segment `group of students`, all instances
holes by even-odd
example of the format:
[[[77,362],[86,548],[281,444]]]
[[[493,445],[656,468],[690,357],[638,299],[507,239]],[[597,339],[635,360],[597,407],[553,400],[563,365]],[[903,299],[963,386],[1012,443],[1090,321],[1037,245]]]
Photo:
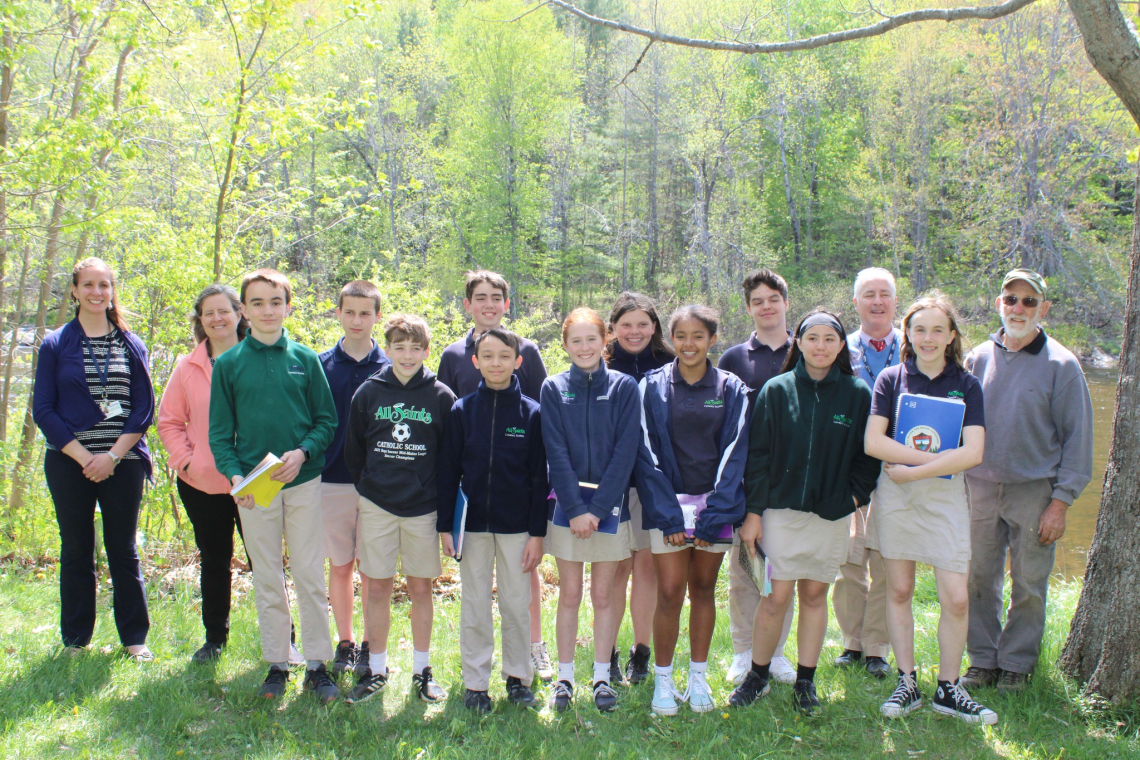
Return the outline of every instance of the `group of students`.
[[[980,384],[962,367],[962,342],[953,305],[941,294],[920,298],[907,310],[886,360],[852,346],[839,316],[817,308],[787,331],[788,285],[769,269],[751,273],[743,283],[745,307],[757,326],[749,341],[726,351],[716,367],[708,356],[718,339],[719,315],[706,305],[681,306],[664,325],[650,298],[623,292],[606,321],[590,308],[576,308],[562,323],[561,338],[572,367],[548,378],[536,345],[502,327],[510,290],[500,274],[468,273],[464,305],[475,326],[441,354],[438,375],[425,368],[432,332],[419,316],[391,313],[383,323],[384,350],[371,337],[382,307],[376,285],[355,280],[342,288],[336,312],[345,336],[319,356],[283,331],[293,292],[284,274],[263,268],[244,276],[239,290],[212,284],[196,298],[192,319],[197,346],[177,363],[158,408],[158,428],[201,554],[202,617],[207,638],[194,661],[218,658],[228,638],[234,528],[243,538],[253,574],[263,658],[271,664],[259,695],[275,699],[285,693],[291,664],[306,664],[305,686],[323,705],[341,697],[340,674],[352,674],[346,701],[366,701],[387,686],[391,595],[397,569],[406,577],[413,642],[412,678],[418,698],[435,703],[447,697],[431,671],[432,580],[441,574],[441,553],[460,559],[463,704],[487,713],[494,650],[493,595],[501,617],[501,671],[509,702],[531,706],[535,677],[550,681],[549,706],[566,711],[576,696],[574,658],[586,563],[590,565],[594,661],[589,683],[598,710],[614,710],[620,684],[647,681],[654,659],[652,710],[660,716],[715,708],[706,670],[716,618],[715,588],[725,553],[733,552],[729,599],[735,636],[752,641],[728,704],[742,708],[770,692],[770,680],[791,681],[794,707],[810,715],[821,708],[813,682],[826,631],[828,589],[847,560],[853,514],[875,497],[866,543],[884,557],[890,580],[888,625],[898,671],[896,688],[881,708],[885,717],[902,717],[920,706],[911,605],[916,561],[934,565],[941,611],[935,710],[975,723],[995,723],[998,716],[969,697],[959,680],[966,630],[966,575],[970,554],[967,499],[961,473],[982,461],[984,422]],[[95,620],[94,508],[100,505],[119,636],[130,657],[149,661],[146,597],[134,539],[144,482],[152,473],[144,435],[155,409],[146,349],[124,320],[113,271],[94,257],[77,263],[71,280],[77,318],[43,340],[34,391],[35,419],[47,439],[45,471],[61,534],[61,631],[64,645],[80,652],[90,643]],[[961,446],[934,454],[898,444],[893,437],[896,400],[902,392],[960,399],[966,406]],[[548,553],[558,567],[557,666],[552,668],[542,644],[537,565]],[[269,452],[284,462],[272,477],[285,486],[266,508],[229,493]],[[767,598],[738,567],[739,552],[764,553],[772,569]],[[687,597],[690,671],[684,693],[675,685],[673,663]],[[623,673],[616,644],[628,590],[634,640]],[[295,647],[281,542],[285,542],[300,618],[301,652]],[[796,669],[782,656],[797,592],[800,608]],[[358,646],[353,631],[354,573],[359,569],[365,635]],[[340,640],[334,651],[327,618],[330,604]],[[463,534],[454,531],[456,509],[465,509]],[[861,363],[874,380],[873,392],[855,367]],[[860,280],[890,279],[881,269]]]

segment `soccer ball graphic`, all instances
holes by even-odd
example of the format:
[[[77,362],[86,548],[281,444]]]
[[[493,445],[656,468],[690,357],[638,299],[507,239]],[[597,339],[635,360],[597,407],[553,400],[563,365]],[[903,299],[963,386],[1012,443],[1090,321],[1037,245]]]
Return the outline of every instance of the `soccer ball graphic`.
[[[408,440],[411,436],[410,426],[406,423],[401,422],[394,425],[392,432],[392,436],[395,441],[402,443]]]

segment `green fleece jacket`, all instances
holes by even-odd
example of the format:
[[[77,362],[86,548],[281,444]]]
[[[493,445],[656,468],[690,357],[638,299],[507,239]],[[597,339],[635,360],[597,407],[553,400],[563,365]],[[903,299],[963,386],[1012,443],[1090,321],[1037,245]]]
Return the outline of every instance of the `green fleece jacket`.
[[[838,520],[854,512],[857,501],[860,506],[868,503],[880,471],[880,461],[866,454],[863,447],[864,435],[871,404],[871,392],[863,381],[851,375],[841,373],[837,365],[819,382],[810,378],[801,357],[794,370],[777,376],[765,384],[757,400],[751,425],[749,454],[745,472],[746,510],[760,515],[767,509],[790,509],[815,513],[826,520]]]
[[[216,359],[211,382],[209,443],[218,470],[229,479],[236,475],[245,476],[270,452],[278,456],[303,446],[311,456],[287,488],[301,484],[320,476],[325,463],[324,452],[332,440],[338,421],[334,400],[316,352],[293,341],[283,334],[275,344],[268,345],[248,337]]]

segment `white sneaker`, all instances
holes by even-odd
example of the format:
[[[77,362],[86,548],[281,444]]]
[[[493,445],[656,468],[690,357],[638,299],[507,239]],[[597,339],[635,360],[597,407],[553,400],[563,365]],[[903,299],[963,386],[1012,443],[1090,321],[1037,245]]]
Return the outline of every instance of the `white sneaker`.
[[[711,692],[706,679],[706,673],[690,671],[688,688],[683,698],[687,700],[693,712],[701,713],[713,710],[715,706],[712,699]]]
[[[536,676],[544,681],[548,681],[552,680],[554,673],[553,668],[546,647],[545,642],[538,642],[531,645],[531,655],[532,663]]]
[[[747,673],[751,670],[752,664],[752,657],[751,650],[746,650],[735,655],[731,664],[727,671],[726,676],[728,681],[737,686],[742,684]]]
[[[651,705],[652,713],[663,716],[675,716],[678,711],[678,699],[684,702],[684,697],[677,689],[671,677],[655,674],[654,693]]]
[[[792,685],[796,682],[797,670],[790,663],[786,657],[780,656],[772,659],[770,666],[770,678],[778,683]]]
[[[297,667],[303,666],[307,663],[301,652],[295,644],[291,643],[288,663],[290,666]]]

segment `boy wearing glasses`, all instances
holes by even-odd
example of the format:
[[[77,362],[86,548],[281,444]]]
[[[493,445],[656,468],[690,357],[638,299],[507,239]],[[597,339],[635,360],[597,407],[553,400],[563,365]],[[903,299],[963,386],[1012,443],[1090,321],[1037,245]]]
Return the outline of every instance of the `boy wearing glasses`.
[[[971,559],[969,577],[969,626],[967,646],[971,666],[961,680],[966,688],[995,685],[1001,692],[1023,691],[1037,662],[1046,619],[1046,595],[1055,555],[1055,541],[1065,533],[1065,512],[1091,480],[1093,428],[1091,401],[1086,381],[1076,356],[1044,332],[1039,323],[1050,311],[1045,280],[1035,270],[1015,269],[1006,274],[996,305],[1003,327],[968,355],[965,366],[982,382],[987,427],[996,434],[987,437],[983,462],[966,475],[971,498]],[[1007,550],[1011,561],[1012,594],[1004,629],[1001,622],[1002,590]]]

